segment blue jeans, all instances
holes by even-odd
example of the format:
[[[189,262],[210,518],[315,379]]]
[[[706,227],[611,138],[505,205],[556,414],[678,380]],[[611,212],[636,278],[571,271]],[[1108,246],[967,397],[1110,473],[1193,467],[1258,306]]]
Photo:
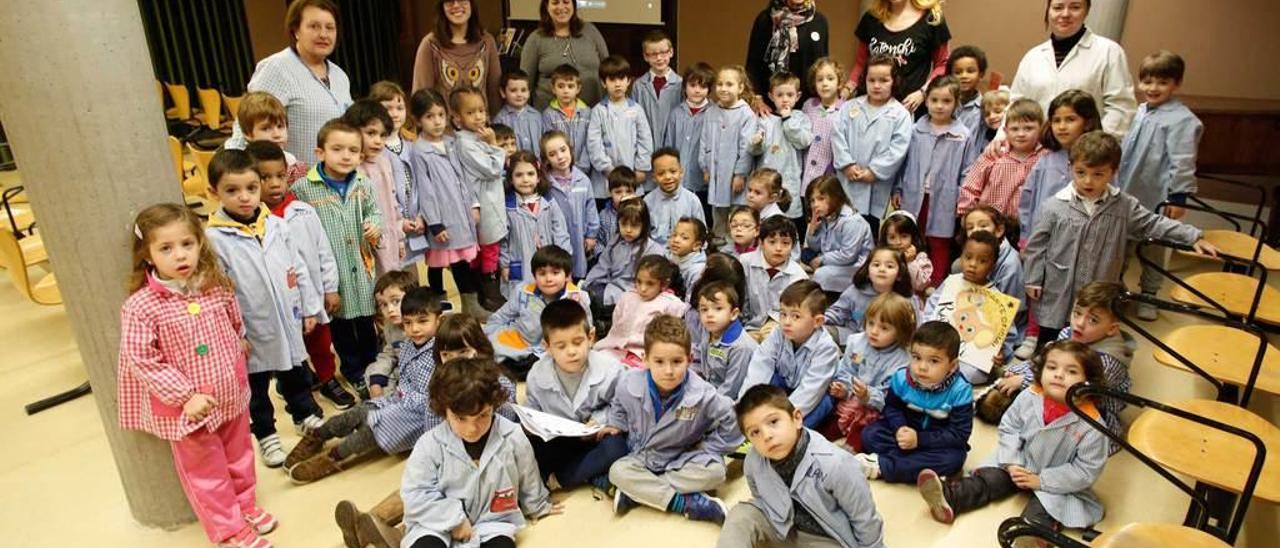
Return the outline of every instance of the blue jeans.
[[[556,438],[548,442],[534,436],[529,437],[544,482],[553,472],[562,487],[568,489],[587,483],[597,476],[607,475],[613,462],[628,454],[627,434],[607,435],[597,443],[594,439],[570,438]]]
[[[804,427],[817,430],[835,408],[835,403],[832,397],[828,394],[824,394],[822,398],[814,409],[804,416],[803,423]],[[795,390],[788,386],[783,376],[776,371],[768,384],[784,389],[789,394]]]

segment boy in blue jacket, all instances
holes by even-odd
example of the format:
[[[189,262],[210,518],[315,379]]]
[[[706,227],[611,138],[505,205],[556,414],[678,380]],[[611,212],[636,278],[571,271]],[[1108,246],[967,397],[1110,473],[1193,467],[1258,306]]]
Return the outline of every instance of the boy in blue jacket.
[[[961,471],[969,447],[968,442],[972,428],[973,410],[972,387],[963,377],[957,374],[960,339],[958,332],[949,324],[939,321],[931,321],[923,324],[915,333],[911,346],[911,365],[893,374],[881,418],[863,430],[862,437],[865,453],[856,454],[868,479],[883,478],[888,482],[913,483],[922,469],[932,469],[941,475],[950,475]]]

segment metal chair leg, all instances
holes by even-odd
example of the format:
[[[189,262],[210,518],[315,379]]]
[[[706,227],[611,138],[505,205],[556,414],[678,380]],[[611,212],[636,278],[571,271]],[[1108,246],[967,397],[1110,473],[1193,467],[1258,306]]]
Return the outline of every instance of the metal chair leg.
[[[72,389],[31,403],[24,406],[27,415],[33,415],[40,412],[73,400],[91,393],[91,388],[89,382],[87,381],[82,384]]]

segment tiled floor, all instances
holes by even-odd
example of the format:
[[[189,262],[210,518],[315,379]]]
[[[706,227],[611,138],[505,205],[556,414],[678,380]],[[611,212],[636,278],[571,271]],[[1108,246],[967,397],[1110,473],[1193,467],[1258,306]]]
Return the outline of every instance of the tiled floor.
[[[203,532],[194,524],[169,532],[145,528],[132,521],[93,398],[84,398],[32,417],[23,415],[21,403],[80,383],[85,375],[62,307],[40,307],[24,301],[5,277],[0,283],[0,378],[0,432],[5,432],[5,450],[0,452],[0,544],[17,547],[89,545],[147,547],[204,546]],[[366,508],[398,486],[403,458],[384,458],[309,486],[291,486],[280,471],[259,467],[259,493],[262,505],[276,513],[282,525],[271,537],[281,547],[335,547],[342,543],[332,517],[334,502],[347,497]],[[617,548],[663,545],[685,547],[713,546],[717,531],[715,527],[639,508],[622,519],[613,517],[606,502],[594,500],[587,489],[554,496],[566,502],[566,513],[542,521],[520,534],[520,546],[568,548],[607,545]],[[961,517],[953,527],[932,522],[913,487],[874,482],[872,491],[885,521],[885,540],[889,546],[995,546],[994,531],[1000,521],[1019,512],[1026,498],[1018,497]],[[1128,454],[1113,457],[1096,489],[1109,510],[1099,529],[1109,529],[1133,521],[1181,522],[1188,500]],[[1151,360],[1150,345],[1144,343],[1131,369],[1136,393],[1163,400],[1211,396],[1210,387],[1198,378],[1157,365]],[[1255,501],[1240,545],[1274,546],[1280,519],[1276,505]],[[975,425],[969,465],[979,464],[994,450],[995,428],[980,423]],[[733,503],[748,497],[747,485],[737,469],[721,494]],[[1251,408],[1275,423],[1280,416],[1273,395],[1259,394]],[[1208,264],[1175,259],[1180,272],[1209,268]],[[1157,334],[1171,329],[1170,315],[1151,325]],[[281,431],[288,447],[297,441],[291,428]],[[280,411],[280,423],[287,426],[288,418]]]

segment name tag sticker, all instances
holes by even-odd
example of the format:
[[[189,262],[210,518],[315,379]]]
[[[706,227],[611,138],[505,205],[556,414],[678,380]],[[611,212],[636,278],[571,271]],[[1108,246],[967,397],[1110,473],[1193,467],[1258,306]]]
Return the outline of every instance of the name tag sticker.
[[[516,501],[514,488],[506,488],[494,491],[490,505],[490,512],[495,513],[500,513],[509,512],[515,510],[518,506]]]
[[[680,407],[675,410],[676,419],[682,421],[691,421],[696,418],[699,410],[697,406],[688,406],[686,407]]]
[[[708,356],[712,358],[723,360],[727,360],[728,354],[726,350],[721,348],[713,347],[708,350]]]

